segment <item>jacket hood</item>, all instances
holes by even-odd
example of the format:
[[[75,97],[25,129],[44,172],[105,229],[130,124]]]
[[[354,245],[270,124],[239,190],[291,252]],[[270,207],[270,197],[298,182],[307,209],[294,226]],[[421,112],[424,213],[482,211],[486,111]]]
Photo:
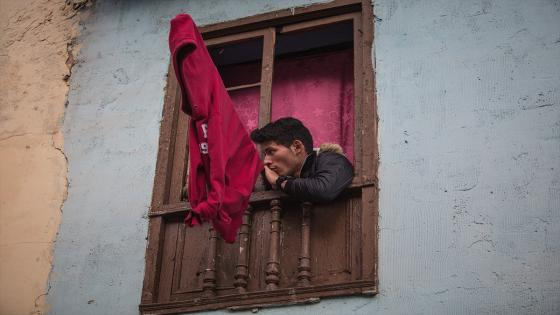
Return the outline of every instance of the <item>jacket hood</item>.
[[[342,148],[339,144],[333,143],[325,143],[321,144],[319,149],[319,153],[327,152],[331,152],[341,154],[343,155],[344,153]]]

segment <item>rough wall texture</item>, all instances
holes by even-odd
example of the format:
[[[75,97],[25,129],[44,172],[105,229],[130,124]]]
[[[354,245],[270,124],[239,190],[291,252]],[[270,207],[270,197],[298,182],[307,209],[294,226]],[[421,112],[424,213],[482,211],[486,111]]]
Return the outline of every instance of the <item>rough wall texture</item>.
[[[317,305],[263,310],[264,314],[304,313],[343,314],[389,313],[394,314],[471,314],[518,313],[557,314],[560,310],[560,199],[560,100],[560,2],[552,1],[497,0],[493,1],[401,1],[379,0],[375,2],[376,22],[375,42],[380,133],[380,294],[374,298],[342,298],[325,300]],[[70,187],[57,243],[49,297],[53,314],[137,314],[143,275],[147,212],[152,187],[168,57],[166,40],[169,19],[181,10],[190,12],[200,25],[306,3],[295,1],[218,1],[160,2],[146,1],[100,2],[79,41],[84,43],[72,81],[69,107],[64,124],[65,146],[69,161]]]
[[[560,307],[560,217],[560,1],[494,1],[377,1],[377,10],[376,52],[378,98],[380,121],[381,183],[381,278],[382,294],[371,309],[388,308],[398,313],[559,314]]]
[[[53,244],[59,224],[62,204],[67,194],[67,163],[63,151],[63,141],[60,127],[64,112],[67,95],[71,63],[68,58],[77,23],[77,12],[70,1],[45,1],[37,0],[17,1],[1,0],[0,5],[0,258],[0,314],[42,314],[45,309],[44,296],[47,290],[47,279],[51,269]]]

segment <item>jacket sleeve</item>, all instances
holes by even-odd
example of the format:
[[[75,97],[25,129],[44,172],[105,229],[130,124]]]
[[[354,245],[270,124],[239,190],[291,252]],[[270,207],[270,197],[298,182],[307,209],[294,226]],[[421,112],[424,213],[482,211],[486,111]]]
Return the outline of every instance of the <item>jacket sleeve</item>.
[[[189,183],[187,188],[188,194],[188,199],[193,207],[198,204],[201,199],[201,196],[206,196],[206,187],[204,175],[204,167],[202,163],[200,150],[196,130],[197,126],[195,121],[189,118],[189,138],[188,142],[189,148],[189,159],[190,163],[189,174]],[[202,220],[199,214],[190,210],[185,218],[185,223],[192,227],[199,224],[202,224]]]
[[[314,175],[307,178],[298,178],[288,179],[283,190],[298,199],[318,203],[327,203],[332,201],[339,196],[342,191],[351,184],[353,177],[353,168],[349,161],[342,155],[335,153],[321,153],[317,158],[317,167]]]

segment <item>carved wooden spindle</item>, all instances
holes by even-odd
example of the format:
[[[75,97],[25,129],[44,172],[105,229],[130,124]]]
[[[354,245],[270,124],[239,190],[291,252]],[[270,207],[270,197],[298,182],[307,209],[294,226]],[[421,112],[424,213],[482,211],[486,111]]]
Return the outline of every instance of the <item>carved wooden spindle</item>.
[[[217,233],[211,226],[210,231],[209,245],[208,258],[207,268],[205,270],[203,281],[203,289],[207,296],[211,296],[215,295],[216,281],[215,271],[216,269],[216,259],[217,237]]]
[[[238,262],[236,266],[236,271],[234,285],[237,289],[240,294],[246,292],[247,283],[248,275],[248,259],[250,244],[250,239],[251,217],[252,207],[249,205],[247,210],[245,211],[239,233],[239,251]]]
[[[311,274],[310,242],[310,221],[312,206],[312,204],[308,202],[305,202],[301,204],[302,209],[301,250],[301,254],[299,258],[298,273],[298,286],[307,286],[310,284]]]
[[[265,281],[267,290],[273,290],[278,288],[279,282],[279,270],[280,232],[281,225],[280,216],[281,209],[280,202],[277,198],[271,201],[271,226],[270,237],[269,256],[269,260],[267,264]]]

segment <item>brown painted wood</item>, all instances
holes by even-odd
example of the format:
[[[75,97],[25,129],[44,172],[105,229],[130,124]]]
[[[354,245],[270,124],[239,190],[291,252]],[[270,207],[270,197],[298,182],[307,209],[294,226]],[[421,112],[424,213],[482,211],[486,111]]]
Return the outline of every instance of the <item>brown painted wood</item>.
[[[345,264],[344,272],[348,273],[352,276],[353,268],[353,254],[352,250],[353,250],[352,244],[353,244],[355,238],[353,233],[356,233],[356,227],[352,223],[353,218],[352,214],[353,210],[353,200],[349,200],[349,201],[345,203],[345,209],[344,207],[345,217],[345,240],[344,257],[346,261]]]
[[[169,177],[170,151],[173,143],[172,132],[174,117],[179,105],[177,101],[178,89],[178,85],[171,64],[168,68],[168,75],[160,131],[158,155],[156,165],[156,172],[152,194],[151,210],[163,205],[169,190]],[[148,232],[148,243],[146,251],[146,258],[145,273],[142,294],[142,303],[156,302],[158,298],[162,252],[164,229],[164,223],[162,218],[151,218],[149,223]]]
[[[298,286],[298,278],[300,259],[302,248],[302,214],[301,203],[292,199],[287,198],[282,200],[283,204],[282,206],[281,221],[282,228],[281,230],[280,255],[279,259],[281,268],[280,277],[279,288],[292,288]]]
[[[363,158],[362,154],[363,148],[362,138],[364,138],[364,132],[366,132],[363,122],[363,82],[363,61],[362,40],[363,40],[361,20],[361,17],[358,16],[353,19],[353,24],[354,34],[353,38],[354,70],[354,146],[355,174],[358,178],[360,183],[364,182],[363,173],[364,171],[362,162]]]
[[[377,293],[377,232],[378,200],[377,177],[378,154],[377,147],[377,122],[372,58],[373,14],[370,1],[346,0],[280,11],[202,28],[208,44],[214,46],[263,36],[263,57],[261,79],[261,104],[259,114],[259,127],[270,121],[272,84],[276,27],[283,27],[284,31],[304,31],[317,26],[352,19],[354,27],[354,68],[355,120],[356,176],[351,186],[331,205],[316,205],[306,226],[306,212],[285,194],[277,191],[258,191],[251,195],[252,218],[246,217],[240,231],[239,244],[226,244],[207,229],[208,225],[197,228],[184,227],[182,218],[190,208],[189,203],[182,201],[175,188],[182,175],[173,175],[186,158],[186,152],[181,153],[182,139],[178,90],[171,70],[165,100],[152,205],[150,212],[149,238],[146,256],[146,272],[140,308],[143,314],[168,314],[225,308],[238,310],[250,308],[313,302],[323,297],[358,294],[373,295]],[[305,274],[307,260],[313,273]],[[226,38],[216,38],[222,35],[233,35]],[[309,250],[305,249],[304,243],[309,243]],[[339,14],[349,14],[342,17],[333,17]],[[243,247],[248,248],[242,256]],[[293,26],[288,23],[300,23]]]
[[[239,292],[234,285],[235,280],[236,266],[239,256],[239,238],[237,238],[235,243],[231,244],[226,243],[223,239],[219,238],[218,243],[216,259],[216,295],[222,295],[235,294]]]
[[[238,238],[239,240],[239,252],[238,261],[236,267],[235,280],[234,285],[238,290],[239,293],[244,293],[247,289],[247,280],[249,276],[249,256],[250,244],[251,222],[251,217],[252,207],[249,205],[243,216],[243,220],[242,225],[240,229]]]
[[[364,129],[364,133],[367,132],[367,137],[363,137],[362,148],[362,157],[364,174],[361,175],[364,182],[371,182],[376,183],[376,173],[378,156],[376,155],[377,149],[377,121],[375,103],[375,91],[373,87],[373,63],[372,56],[373,32],[372,10],[371,5],[364,4],[364,9],[371,13],[363,12],[366,16],[362,22],[362,26],[363,40],[360,48],[361,52],[362,68],[361,79],[362,85],[360,86],[363,91],[362,108],[362,120],[361,124],[369,127]]]
[[[255,209],[262,209],[261,205],[269,202],[274,199],[280,199],[282,200],[290,198],[286,193],[278,191],[258,191],[251,194],[249,201],[252,206],[256,206]],[[155,217],[165,215],[170,215],[183,214],[193,209],[188,202],[180,202],[175,204],[164,205],[154,209],[148,215],[151,217]],[[361,190],[361,188],[374,186],[374,183],[355,183],[348,187],[342,195],[351,194],[357,191]]]
[[[188,211],[192,210],[190,203],[186,202],[180,202],[174,204],[164,205],[154,209],[149,214],[150,217],[154,217],[158,216],[169,215],[184,214]],[[251,205],[256,206],[264,204],[268,204],[274,199],[281,199],[290,198],[287,194],[277,191],[260,191],[252,193],[249,201]],[[262,207],[258,207],[254,209],[263,209]]]
[[[178,224],[178,236],[176,244],[176,250],[175,263],[173,275],[173,280],[172,284],[171,295],[176,292],[181,290],[181,279],[183,271],[183,257],[185,256],[185,252],[186,228],[186,224]]]
[[[150,219],[148,230],[148,244],[146,252],[146,260],[141,302],[144,303],[156,303],[159,289],[159,281],[161,261],[160,249],[162,248],[163,236],[162,218],[160,217]]]
[[[377,261],[374,249],[376,248],[377,236],[377,229],[372,226],[376,221],[377,214],[375,210],[375,199],[377,190],[373,187],[363,188],[362,197],[362,208],[363,212],[362,217],[362,243],[364,247],[362,259],[362,279],[376,280]]]
[[[186,169],[188,157],[187,143],[188,135],[188,129],[189,119],[187,114],[180,109],[177,113],[177,121],[175,125],[175,137],[171,170],[171,175],[169,191],[169,197],[167,203],[176,203],[181,202],[183,190],[184,181],[186,174]],[[180,99],[179,95],[176,99]]]
[[[270,122],[272,109],[272,86],[274,63],[274,53],[276,37],[276,33],[275,28],[268,28],[264,37],[263,54],[261,76],[260,103],[258,128],[260,128]]]
[[[177,151],[177,138],[179,134],[178,126],[181,109],[181,102],[180,89],[178,86],[177,79],[173,80],[175,87],[175,96],[170,101],[172,105],[173,116],[171,125],[167,128],[170,128],[168,132],[170,137],[168,154],[166,164],[165,175],[165,192],[163,196],[163,204],[169,204],[170,200],[171,190],[177,190],[177,188],[172,189],[172,184],[177,184],[173,182],[173,171],[174,163],[176,166],[177,154],[181,153]]]
[[[322,230],[323,235],[317,234],[310,240],[319,240],[327,243],[328,244],[334,243],[329,239],[324,237],[328,234],[332,236],[333,232],[333,228],[337,228],[339,227],[328,226],[328,222],[335,222],[344,221],[344,219],[340,220],[339,218],[342,213],[342,218],[347,215],[348,211],[344,211],[341,213],[337,209],[340,209],[340,205],[331,205],[329,210],[321,206],[318,211],[321,212],[315,220],[316,223],[319,228],[317,232],[321,232]],[[227,303],[227,297],[231,295],[231,293],[225,295],[226,299],[222,300],[223,295],[217,295],[215,300],[220,302],[221,307],[236,305],[240,305],[238,301],[246,298],[247,296],[254,297],[254,295],[250,295],[256,291],[250,291],[243,294],[239,295],[231,302]],[[290,303],[294,301],[282,299],[277,296],[268,296],[267,298],[263,298],[257,301],[251,301],[253,302],[246,301],[243,303],[250,303],[246,305],[255,305],[275,303]],[[356,289],[350,292],[346,290],[341,290],[337,291],[335,295],[343,295],[363,293],[363,291],[368,292],[374,292],[373,289],[375,289],[372,285],[373,282],[371,282],[361,288],[360,290]],[[197,301],[203,299],[204,302],[205,297],[200,297],[200,294],[198,297],[191,295],[191,299],[181,299],[176,301]],[[343,281],[338,283],[342,286],[346,283],[355,283],[352,281]],[[325,257],[337,260],[336,255],[328,255]],[[271,217],[270,215],[269,220],[266,220],[265,225],[270,226]],[[322,286],[313,286],[319,288],[328,288],[332,289],[334,287]],[[346,236],[347,234],[343,232],[342,234],[343,236],[342,240],[345,242]],[[327,296],[329,295],[324,295],[320,292],[313,296]],[[211,304],[203,304],[209,308],[207,309],[212,309]],[[257,213],[261,213],[263,214],[271,212],[266,211],[259,211]],[[301,241],[300,235],[295,235],[297,240]],[[265,246],[261,249],[266,251],[270,247]],[[343,230],[346,229],[347,224],[342,224]],[[284,288],[279,288],[276,290],[270,291],[273,292],[279,290],[284,290]],[[338,252],[336,244],[335,246],[336,248],[331,252]],[[291,268],[286,268],[282,267],[282,273],[285,269],[288,270]],[[345,203],[347,201],[341,200],[339,202]],[[325,222],[321,225],[317,224],[319,222]],[[196,307],[190,310],[191,311],[198,309]],[[292,209],[287,209],[287,211],[294,210]],[[286,223],[282,218],[283,224]],[[264,230],[264,227],[258,227]],[[323,216],[324,212],[327,216]],[[329,216],[333,218],[329,220]],[[284,239],[288,236],[284,235]],[[359,238],[359,235],[354,236]],[[333,214],[336,217],[332,217]],[[297,221],[291,221],[295,223]],[[323,246],[318,248],[324,248]],[[339,233],[333,233],[336,234],[341,234]],[[325,260],[323,258],[323,263]],[[320,237],[316,237],[319,235]],[[283,240],[286,242],[287,240]],[[298,297],[300,296],[298,293]],[[300,218],[301,221],[301,215]]]
[[[341,22],[355,19],[361,13],[349,13],[347,14],[338,15],[320,19],[316,19],[299,23],[291,24],[281,27],[279,33],[287,33],[297,31],[304,31],[312,29],[318,27]]]
[[[187,312],[195,312],[205,310],[213,310],[228,307],[239,308],[237,307],[248,306],[256,307],[268,304],[275,303],[273,305],[283,304],[284,305],[300,299],[317,298],[345,295],[362,295],[362,292],[373,289],[375,285],[373,281],[355,281],[331,285],[314,286],[290,288],[267,291],[250,292],[243,294],[235,294],[211,298],[201,298],[187,301],[164,303],[140,304],[140,310],[142,314],[177,314]]]
[[[312,227],[310,235],[311,243],[310,247],[311,257],[312,283],[315,285],[325,285],[330,284],[343,283],[351,279],[351,275],[347,264],[349,252],[348,251],[347,226],[346,222],[347,214],[346,208],[348,202],[357,197],[341,198],[334,202],[327,204],[320,204],[314,205],[313,213],[310,223]]]
[[[228,45],[245,41],[265,36],[266,32],[265,30],[258,30],[254,31],[234,34],[217,38],[207,39],[205,40],[205,44],[209,49],[212,48],[226,44]]]
[[[369,143],[368,148],[364,150],[363,157],[369,162],[364,167],[371,172],[372,178],[368,178],[363,182],[372,183],[377,187],[377,173],[379,161],[378,146],[377,142],[378,128],[377,103],[376,99],[374,59],[373,55],[374,47],[373,39],[374,35],[373,7],[370,1],[363,0],[363,9],[364,13],[363,26],[363,64],[364,74],[363,76],[364,114],[367,119],[364,123],[367,123],[371,130],[373,137],[373,143]]]
[[[280,279],[280,258],[279,260],[280,252],[280,242],[281,222],[280,218],[281,206],[280,208],[281,203],[279,199],[275,199],[271,201],[271,218],[270,222],[271,228],[270,232],[269,255],[269,259],[267,264],[266,273],[266,290],[273,290],[277,289]]]
[[[205,39],[223,36],[236,33],[245,32],[268,27],[300,22],[313,19],[317,19],[361,10],[361,0],[336,0],[330,2],[290,8],[266,13],[230,21],[211,24],[199,27],[199,29]]]
[[[362,263],[363,251],[368,252],[368,247],[364,247],[362,241],[362,197],[361,194],[359,198],[353,198],[352,201],[347,204],[347,216],[349,219],[348,225],[349,225],[347,238],[350,240],[350,246],[348,249],[348,267],[351,273],[351,280],[356,281],[362,279]]]
[[[373,9],[370,1],[362,1],[363,21],[363,42],[362,46],[363,66],[363,122],[369,132],[368,136],[363,138],[362,146],[363,176],[364,182],[372,182],[377,183],[378,155],[377,142],[377,116],[374,83],[374,73],[372,53],[374,28],[373,17]],[[365,246],[371,246],[371,251],[364,251],[362,265],[363,279],[374,280],[377,284],[377,264],[378,258],[377,254],[378,238],[378,192],[377,185],[369,187],[363,188],[362,193],[362,205],[363,209],[362,226],[362,241]]]
[[[253,209],[252,222],[251,228],[252,232],[250,236],[249,271],[249,275],[247,287],[247,292],[252,292],[265,290],[266,284],[265,280],[266,276],[266,265],[268,261],[270,237],[271,222],[270,201],[263,206],[264,210],[256,208]]]
[[[177,250],[174,276],[174,280],[171,299],[175,300],[183,294],[196,293],[202,292],[203,279],[208,257],[206,245],[210,236],[207,226],[189,227],[184,224],[180,224],[180,229],[179,238],[177,242]],[[181,218],[184,216],[178,216]]]
[[[166,89],[165,93],[164,104],[160,129],[159,145],[158,156],[156,164],[156,175],[154,180],[154,184],[151,207],[156,208],[163,205],[169,190],[168,184],[170,175],[169,171],[172,152],[171,152],[174,141],[173,136],[173,126],[178,108],[177,94],[179,93],[178,84],[171,64],[168,68],[168,76]]]
[[[290,197],[286,194],[286,193],[278,191],[259,191],[261,192],[256,192],[252,193],[250,199],[250,203],[254,205],[256,204],[269,203],[274,199],[282,199]],[[254,208],[256,209],[254,210],[258,209],[260,208]]]
[[[258,87],[262,84],[259,82],[258,83],[248,84],[236,86],[234,86],[226,88],[226,89],[228,92],[233,91],[250,88],[254,87]]]
[[[176,248],[179,229],[179,224],[182,224],[182,220],[174,217],[173,220],[165,221],[163,240],[164,240],[163,245],[162,258],[161,265],[158,298],[158,302],[169,302],[171,296],[173,276],[175,269]]]
[[[204,271],[203,285],[203,289],[206,296],[214,296],[216,287],[216,258],[217,236],[217,232],[210,226],[210,237],[208,243],[208,256],[206,268]]]
[[[306,298],[304,299],[295,299],[288,302],[274,302],[259,304],[246,305],[240,306],[236,306],[228,307],[228,310],[233,311],[247,311],[251,310],[253,312],[258,312],[258,310],[262,308],[266,308],[295,305],[301,305],[316,304],[320,302],[320,298]]]
[[[301,206],[302,210],[301,237],[301,250],[299,260],[297,280],[298,278],[298,286],[309,286],[311,282],[311,266],[310,243],[310,235],[311,223],[310,219],[312,212],[312,204],[308,202],[304,202]]]

